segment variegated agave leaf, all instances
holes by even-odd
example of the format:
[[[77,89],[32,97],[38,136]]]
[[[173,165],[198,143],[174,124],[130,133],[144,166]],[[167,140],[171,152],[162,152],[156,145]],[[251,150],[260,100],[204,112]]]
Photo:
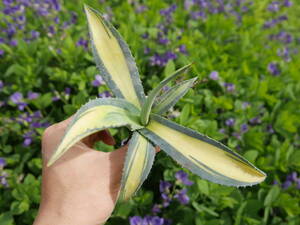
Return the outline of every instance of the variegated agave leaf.
[[[80,108],[75,115],[66,132],[61,142],[52,156],[48,163],[48,167],[55,162],[59,158],[71,147],[77,142],[86,137],[98,131],[108,128],[126,126],[132,130],[139,129],[143,127],[139,124],[139,114],[140,112],[138,108],[124,99],[109,98],[103,99],[97,98],[99,99],[92,100]]]
[[[155,149],[153,145],[144,137],[135,131],[131,139],[130,139],[126,157],[123,172],[121,183],[121,187],[119,195],[119,200],[122,201],[128,200],[131,196],[135,194],[147,177],[152,167],[155,155]]]
[[[162,88],[167,84],[178,77],[180,75],[185,72],[191,67],[192,63],[191,63],[177,70],[171,75],[162,81],[160,83],[157,87],[152,90],[144,103],[142,107],[141,114],[141,122],[144,126],[145,125],[147,124],[149,120],[149,116],[156,97],[157,97]]]
[[[180,82],[180,83],[171,88],[166,92],[162,95],[156,98],[156,102],[153,107],[152,112],[156,114],[163,114],[166,112],[177,103],[180,98],[184,96],[187,92],[193,85],[197,78],[192,78],[192,79]]]
[[[119,196],[119,200],[128,200],[140,187],[148,175],[152,166],[155,154],[154,144],[158,146],[183,166],[205,179],[217,183],[232,186],[244,186],[256,184],[263,181],[266,175],[249,162],[222,144],[201,134],[165,119],[158,115],[164,113],[178,101],[189,89],[193,85],[195,78],[180,83],[158,98],[157,97],[162,88],[169,82],[173,80],[188,69],[190,65],[184,66],[162,82],[145,97],[134,60],[127,45],[117,31],[95,10],[85,6],[90,32],[94,57],[97,65],[107,84],[118,98],[96,99],[91,101],[79,109],[69,126],[57,149],[47,164],[52,164],[77,142],[91,134],[106,128],[126,126],[134,133],[130,141],[125,161]],[[151,115],[151,111],[157,113]]]
[[[151,119],[147,127],[137,131],[157,145],[175,160],[184,167],[203,178],[216,183],[232,186],[244,186],[253,185],[261,182],[265,179],[266,175],[249,162],[222,144],[190,129],[181,126],[175,123],[165,119],[157,115],[152,115]]]
[[[123,98],[140,108],[145,98],[143,89],[135,62],[127,45],[121,36],[113,26],[103,18],[99,12],[85,5],[85,11],[87,16],[89,27],[94,58],[98,68],[99,69],[107,84],[114,94],[119,98]]]

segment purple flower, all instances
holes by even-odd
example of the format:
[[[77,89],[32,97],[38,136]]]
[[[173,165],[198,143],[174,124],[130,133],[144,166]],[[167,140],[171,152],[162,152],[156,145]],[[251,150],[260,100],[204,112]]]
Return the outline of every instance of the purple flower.
[[[55,33],[55,27],[51,25],[51,26],[48,27],[48,34],[49,36],[53,36]]]
[[[164,56],[167,62],[170,60],[176,59],[177,57],[178,56],[174,53],[170,51],[167,51]]]
[[[58,24],[59,24],[60,20],[59,17],[55,17],[54,20],[55,23]]]
[[[135,10],[137,13],[142,13],[147,10],[147,7],[144,5],[138,5]]]
[[[148,33],[144,33],[140,36],[144,39],[146,39],[150,36],[149,35]]]
[[[35,111],[32,116],[32,117],[37,119],[42,118],[42,116],[41,111]]]
[[[5,6],[9,6],[15,1],[13,0],[4,0],[2,1]]]
[[[258,117],[255,117],[249,120],[249,123],[252,125],[257,125],[261,123],[261,121],[260,117],[256,116]]]
[[[175,194],[174,198],[176,198],[180,203],[184,205],[188,204],[189,200],[190,200],[187,194],[186,195],[187,191],[188,190],[184,189],[180,191],[178,192],[180,193]]]
[[[6,160],[4,158],[0,157],[0,169],[4,167],[6,164]]]
[[[32,141],[32,137],[34,133],[33,131],[30,131],[26,133],[23,135],[24,140],[23,142],[23,146],[27,147],[31,145]]]
[[[219,129],[219,133],[225,134],[225,130],[226,129],[223,128]]]
[[[162,193],[161,196],[163,200],[163,202],[162,206],[165,208],[169,206],[171,201],[172,201],[171,197],[167,194],[166,193]]]
[[[280,6],[279,2],[275,1],[269,4],[267,9],[271,12],[275,12],[279,11],[280,7]]]
[[[166,38],[162,38],[162,37],[158,39],[158,43],[162,45],[167,45],[169,42],[170,41]]]
[[[133,216],[135,217],[131,217],[129,221],[130,221],[130,225],[148,225],[146,224],[145,224],[143,219],[139,216]]]
[[[184,3],[184,7],[186,11],[187,9],[187,11],[193,6],[195,1],[191,0],[185,0]]]
[[[288,20],[288,17],[286,15],[282,15],[278,17],[277,18],[277,22],[280,22]]]
[[[168,192],[169,192],[169,190],[172,186],[172,184],[170,182],[161,180],[160,182],[159,189],[161,193]]]
[[[0,90],[4,87],[4,83],[1,79],[0,82]]]
[[[152,208],[152,213],[157,214],[155,213],[160,213],[161,211],[161,205],[155,204],[154,205]]]
[[[177,6],[176,4],[172,4],[169,8],[161,10],[160,9],[160,14],[163,16],[169,16],[176,10]]]
[[[272,19],[267,21],[264,23],[264,28],[266,29],[274,27],[279,21],[276,19]]]
[[[241,139],[241,133],[239,132],[233,132],[232,135],[238,139]],[[238,148],[238,150],[239,150],[239,149]]]
[[[148,219],[148,224],[151,225],[163,225],[164,223],[164,219],[157,216],[153,216],[155,217],[150,217],[152,218]]]
[[[243,134],[244,133],[248,131],[248,125],[245,123],[241,125],[240,130]]]
[[[282,188],[285,189],[289,188],[292,184],[292,182],[288,180],[286,181],[282,184]]]
[[[186,46],[183,44],[178,47],[180,53],[187,54]]]
[[[77,41],[76,46],[80,46],[85,48],[83,49],[87,49],[88,47],[88,41],[83,39],[84,38],[81,38]]]
[[[8,175],[6,172],[2,172],[0,176],[0,182],[4,187],[8,187],[8,183],[6,177],[7,179]]]
[[[294,4],[289,0],[284,0],[283,5],[286,7],[290,7]]]
[[[18,43],[17,40],[11,40],[9,44],[12,46],[17,46]]]
[[[95,87],[98,87],[104,84],[105,84],[105,83],[101,75],[97,74],[96,76],[95,74],[95,80],[92,81],[92,85]]]
[[[150,49],[149,47],[145,47],[144,50],[144,54],[149,54],[151,50]]]
[[[17,105],[19,110],[23,111],[24,109],[27,105],[27,103],[23,102],[23,97],[22,93],[19,92],[15,92],[14,94],[10,96],[10,100],[15,104]]]
[[[76,24],[77,22],[77,20],[78,16],[76,12],[72,11],[71,14],[71,18],[70,23],[72,24]]]
[[[201,11],[197,11],[195,12],[191,12],[191,18],[195,20],[197,20],[199,18],[203,19],[202,20],[206,19],[206,13]]]
[[[108,98],[112,96],[110,92],[109,91],[105,91],[101,93],[99,93],[99,97],[102,98]]]
[[[57,96],[52,97],[52,101],[55,101],[53,102],[58,101],[60,100],[60,96],[56,95]]]
[[[39,93],[34,92],[30,91],[27,93],[27,99],[31,100],[35,99],[39,97]]]
[[[296,182],[298,180],[297,173],[298,172],[293,172],[287,176],[286,180],[293,182]]]
[[[243,102],[242,104],[242,108],[245,109],[250,106],[250,103],[248,102]]]
[[[273,185],[278,185],[280,183],[276,180],[274,180],[273,183]]]
[[[283,31],[279,32],[280,33],[270,35],[269,38],[271,40],[276,40],[281,42],[285,44],[287,44],[292,43],[293,39],[294,39],[292,35],[291,34],[284,31]],[[282,20],[283,20],[286,18],[282,16],[282,17],[279,18]]]
[[[10,96],[10,100],[14,103],[16,104],[20,103],[23,99],[23,97],[22,93],[18,92],[15,92],[14,94]]]
[[[61,9],[61,7],[58,0],[50,0],[54,9],[57,11],[60,11]]]
[[[66,95],[70,95],[71,93],[71,89],[72,88],[66,87],[64,92],[65,92]]]
[[[5,53],[4,50],[0,49],[0,56],[1,58],[4,54]]]
[[[31,37],[32,39],[36,39],[39,38],[40,34],[38,31],[32,30],[31,33]]]
[[[23,146],[27,147],[31,145],[32,141],[32,138],[25,138],[23,142]]]
[[[275,132],[271,124],[268,124],[267,127],[267,132],[271,134],[273,134]]]
[[[285,48],[279,49],[277,51],[277,55],[281,57],[283,57],[284,60],[288,62],[291,60],[290,56],[290,52],[288,48],[286,46]]]
[[[235,122],[235,119],[234,118],[230,118],[226,120],[225,123],[226,125],[230,127],[234,126]]]
[[[185,185],[190,186],[195,182],[190,181],[188,178],[188,174],[181,170],[179,171],[175,174],[175,178],[179,181]]]
[[[231,83],[224,83],[224,86],[228,92],[233,92],[235,89],[235,85]]]
[[[216,71],[212,71],[209,76],[210,79],[214,80],[218,80],[219,78],[219,73]]]

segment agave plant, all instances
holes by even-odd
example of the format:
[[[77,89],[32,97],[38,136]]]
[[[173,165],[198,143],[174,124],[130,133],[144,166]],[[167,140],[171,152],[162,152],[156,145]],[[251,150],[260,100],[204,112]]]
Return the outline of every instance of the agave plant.
[[[193,85],[196,78],[184,81],[174,86],[166,92],[160,95],[161,88],[188,70],[192,64],[180,68],[164,80],[155,88],[146,97],[139,77],[139,73],[134,60],[128,46],[114,27],[102,17],[100,13],[85,5],[85,10],[88,22],[93,53],[96,64],[107,84],[117,98],[95,99],[82,106],[75,115],[59,145],[49,161],[48,166],[52,164],[59,158],[73,145],[85,137],[104,129],[127,126],[133,133],[129,143],[124,165],[119,196],[120,201],[128,200],[140,187],[148,175],[153,164],[155,153],[154,146],[158,146],[181,165],[204,179],[220,184],[232,186],[244,186],[253,185],[263,181],[267,175],[224,145],[204,135],[166,119],[161,116],[181,98]]]

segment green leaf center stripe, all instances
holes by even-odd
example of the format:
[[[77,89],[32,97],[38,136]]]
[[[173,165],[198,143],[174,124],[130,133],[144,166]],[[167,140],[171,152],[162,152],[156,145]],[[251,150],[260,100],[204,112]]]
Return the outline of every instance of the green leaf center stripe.
[[[117,97],[124,98],[131,102],[135,105],[140,108],[145,97],[142,85],[139,76],[138,70],[135,64],[135,62],[129,48],[115,28],[103,18],[99,12],[86,6],[85,8],[89,24],[93,53],[97,66],[107,84]]]
[[[95,107],[104,105],[115,106],[129,112],[133,115],[139,115],[140,111],[136,106],[129,102],[123,99],[111,98],[97,98],[92,100],[91,100],[82,106],[76,113],[72,122],[70,126],[78,119],[82,117],[86,111],[90,110]]]
[[[123,174],[121,182],[121,187],[119,196],[119,200],[121,201],[129,199],[141,186],[144,181],[147,177],[153,164],[155,153],[154,147],[142,136],[139,133],[135,132],[130,140],[125,160],[125,164],[123,170]]]
[[[56,160],[63,154],[72,146],[83,138],[98,131],[108,128],[124,126],[128,126],[132,130],[143,128],[140,124],[138,119],[137,114],[132,114],[138,112],[134,106],[124,100],[120,100],[116,99],[110,101],[107,99],[95,99],[83,106],[76,114],[69,126],[61,142],[53,156],[48,164],[49,165],[53,163]]]
[[[229,148],[225,150],[219,146],[225,147],[217,142],[198,133],[155,115],[153,115],[148,126],[145,129],[137,130],[154,143],[159,146],[175,160],[198,175],[213,182],[227,185],[244,186],[259,183],[265,179],[265,174],[245,160],[240,160],[241,157],[237,157]]]
[[[223,180],[223,181],[228,183],[232,183],[232,185],[237,186],[241,185],[240,184],[240,180],[239,182],[238,180],[226,177],[220,173],[219,173],[216,171],[210,168],[192,156],[189,157],[192,158],[197,165],[198,163],[198,166],[202,167],[205,171],[211,174],[215,177],[216,177],[216,180]],[[249,185],[253,185],[253,183],[249,183]]]
[[[214,146],[225,151],[226,152],[230,154],[225,154],[228,156],[237,161],[246,165],[252,164],[246,160],[223,144],[207,136],[188,128],[184,127],[180,125],[170,121],[158,115],[152,114],[153,119],[160,123],[162,123],[169,127],[173,129],[189,136],[200,140],[204,142]],[[263,173],[263,172],[259,170],[259,171]]]

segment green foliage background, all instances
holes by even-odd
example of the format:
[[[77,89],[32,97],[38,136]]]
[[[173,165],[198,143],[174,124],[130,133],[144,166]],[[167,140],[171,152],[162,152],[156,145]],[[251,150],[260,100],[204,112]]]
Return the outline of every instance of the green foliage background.
[[[174,110],[181,113],[174,121],[203,133],[224,143],[237,151],[268,174],[266,181],[257,186],[239,189],[217,185],[190,174],[195,184],[188,188],[190,203],[186,205],[174,203],[163,211],[160,216],[173,219],[173,224],[192,224],[201,225],[232,224],[237,225],[280,224],[295,225],[300,224],[300,193],[296,183],[286,188],[281,187],[291,172],[300,172],[300,58],[299,50],[300,40],[299,3],[295,0],[292,7],[281,9],[276,15],[287,15],[289,19],[269,29],[263,28],[265,22],[273,18],[275,14],[266,10],[270,1],[254,1],[247,12],[242,13],[242,21],[238,22],[236,17],[223,14],[208,14],[205,20],[192,20],[183,5],[183,1],[169,1],[151,0],[142,2],[132,1],[110,0],[112,1],[85,1],[91,6],[111,15],[111,20],[128,43],[137,62],[143,84],[147,92],[158,84],[166,75],[189,62],[195,62],[194,66],[187,78],[198,76],[199,82],[176,106]],[[7,173],[8,188],[0,184],[0,225],[23,224],[31,224],[37,212],[40,196],[41,166],[40,142],[43,128],[37,128],[33,143],[27,147],[23,145],[23,136],[30,128],[30,123],[19,123],[14,119],[27,112],[40,110],[43,116],[42,121],[52,123],[58,122],[73,114],[80,106],[103,91],[108,90],[107,86],[93,87],[91,83],[97,72],[90,50],[87,51],[75,43],[81,38],[88,39],[87,26],[81,1],[62,1],[62,11],[57,13],[62,21],[70,19],[71,11],[77,12],[79,21],[66,29],[56,26],[57,33],[50,37],[46,30],[51,18],[36,17],[33,11],[27,10],[27,30],[39,30],[41,37],[28,43],[23,40],[28,33],[19,31],[17,35],[18,45],[14,47],[7,44],[0,44],[5,53],[0,59],[0,80],[4,81],[4,86],[0,91],[0,101],[7,103],[0,107],[0,155],[7,163],[0,173]],[[144,216],[150,214],[154,202],[160,203],[159,180],[175,181],[174,174],[181,168],[163,153],[159,153],[149,178],[137,196],[125,204],[118,206],[108,224],[128,224],[128,217],[136,215]],[[167,36],[170,41],[168,45],[159,45],[156,38],[159,31],[156,24],[163,23],[164,19],[158,12],[168,7],[173,3],[177,4]],[[281,41],[270,40],[269,35],[276,34],[283,30],[290,32],[295,39],[287,46],[294,52],[288,62],[276,53],[285,46]],[[39,92],[40,96],[33,100],[24,99],[29,104],[25,111],[19,111],[17,106],[8,99],[14,92],[21,92],[25,96],[28,91]],[[179,56],[162,67],[150,65],[150,57],[156,53],[162,53],[170,49]],[[279,76],[273,76],[267,69],[270,62],[277,62],[281,72]],[[112,130],[119,142],[127,136],[125,130]],[[219,80],[211,80],[208,75],[213,71],[219,71]],[[235,91],[228,91],[223,83],[231,83],[235,85]],[[226,126],[225,120],[234,117],[235,123],[233,127]],[[188,54],[180,54],[178,48],[183,43],[186,47]],[[240,125],[248,123],[249,129],[240,135]],[[136,12],[138,5],[146,5],[148,9],[141,13]],[[6,14],[0,13],[1,27],[5,27]],[[144,47],[150,47],[150,54],[144,54]],[[259,123],[250,123],[251,119],[259,117]],[[71,94],[67,95],[64,91],[66,87],[71,88]],[[58,95],[62,99],[54,102],[52,98]],[[141,36],[148,32],[149,38],[144,40]],[[267,132],[271,125],[275,132]],[[250,103],[245,108],[245,102]]]

